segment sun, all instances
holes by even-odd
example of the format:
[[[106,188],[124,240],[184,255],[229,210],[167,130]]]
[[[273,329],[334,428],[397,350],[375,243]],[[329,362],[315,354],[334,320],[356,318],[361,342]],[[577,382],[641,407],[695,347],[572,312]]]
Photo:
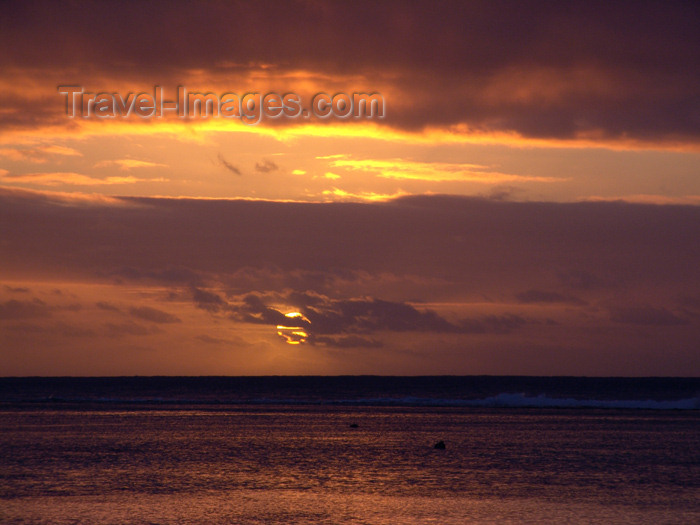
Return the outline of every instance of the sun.
[[[284,315],[293,322],[277,325],[277,333],[287,344],[296,345],[302,344],[307,342],[309,337],[308,333],[304,327],[299,325],[303,323],[310,324],[310,322],[301,312],[291,312]]]

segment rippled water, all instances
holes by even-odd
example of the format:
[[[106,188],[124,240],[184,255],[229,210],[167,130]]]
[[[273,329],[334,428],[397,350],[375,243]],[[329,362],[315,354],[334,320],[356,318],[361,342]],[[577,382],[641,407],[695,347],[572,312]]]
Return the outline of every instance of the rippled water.
[[[700,523],[700,414],[696,411],[572,410],[375,407],[239,407],[222,410],[183,406],[167,408],[49,409],[35,407],[0,411],[0,516],[2,523],[285,523],[362,523],[380,524],[441,523]],[[445,451],[432,448],[438,439],[446,443]]]

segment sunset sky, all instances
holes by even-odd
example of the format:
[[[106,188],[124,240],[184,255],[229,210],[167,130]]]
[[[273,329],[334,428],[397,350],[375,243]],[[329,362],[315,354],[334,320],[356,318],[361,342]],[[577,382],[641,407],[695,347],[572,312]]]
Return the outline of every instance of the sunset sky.
[[[5,2],[0,9],[0,375],[532,374],[539,375],[700,375],[700,7],[695,2],[186,2],[100,3]],[[298,94],[306,108],[315,93],[379,93],[384,99],[385,118],[280,118],[249,125],[236,118],[68,116],[59,85],[126,96],[159,88],[173,100],[180,85],[192,92]]]

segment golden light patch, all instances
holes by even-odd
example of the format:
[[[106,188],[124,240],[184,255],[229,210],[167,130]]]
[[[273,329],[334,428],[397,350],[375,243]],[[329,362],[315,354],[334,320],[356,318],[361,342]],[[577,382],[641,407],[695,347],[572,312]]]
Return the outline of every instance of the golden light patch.
[[[333,190],[326,190],[322,192],[323,195],[335,197],[339,200],[366,201],[375,202],[381,202],[391,200],[408,194],[407,192],[399,191],[393,194],[383,194],[372,192],[364,192],[356,193],[348,192],[338,188],[333,188]]]
[[[66,123],[57,125],[53,122],[27,130],[0,130],[0,144],[30,144],[40,140],[63,140],[67,138],[85,138],[99,136],[166,136],[182,142],[208,143],[208,133],[244,133],[272,138],[281,142],[292,142],[300,138],[359,138],[404,144],[439,145],[450,144],[497,145],[520,148],[558,148],[577,149],[600,148],[619,151],[651,150],[685,152],[698,152],[700,145],[680,140],[668,139],[648,141],[626,137],[616,138],[601,136],[590,130],[577,133],[575,137],[568,139],[549,139],[525,137],[515,132],[489,131],[485,132],[473,129],[466,124],[458,124],[447,127],[427,127],[419,132],[403,130],[374,122],[362,121],[353,122],[345,121],[335,124],[322,124],[297,118],[276,126],[270,126],[264,122],[257,125],[247,125],[236,119],[217,118],[199,119],[160,118],[144,119],[112,119],[108,122],[90,119],[81,120],[66,118]]]
[[[477,182],[489,184],[520,181],[539,182],[552,182],[564,180],[560,178],[522,175],[490,171],[488,166],[471,164],[409,161],[400,159],[389,159],[385,160],[371,159],[355,160],[357,159],[338,158],[330,162],[331,166],[373,173],[380,177],[394,179],[430,181],[434,182],[453,181],[462,181]]]

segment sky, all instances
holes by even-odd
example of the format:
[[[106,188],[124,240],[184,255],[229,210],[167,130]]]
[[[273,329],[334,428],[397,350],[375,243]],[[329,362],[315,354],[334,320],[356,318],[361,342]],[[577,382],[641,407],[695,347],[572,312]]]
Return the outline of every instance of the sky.
[[[700,6],[693,2],[398,2],[139,2],[4,2],[0,19],[0,375],[89,375],[482,374],[622,376],[700,376],[700,110]],[[174,104],[182,90],[235,101],[233,113],[210,115],[148,110],[149,96]],[[344,101],[360,93],[380,99],[371,114],[315,113],[313,103],[318,93]],[[275,118],[275,94],[299,100]],[[74,107],[72,93],[86,93]]]

